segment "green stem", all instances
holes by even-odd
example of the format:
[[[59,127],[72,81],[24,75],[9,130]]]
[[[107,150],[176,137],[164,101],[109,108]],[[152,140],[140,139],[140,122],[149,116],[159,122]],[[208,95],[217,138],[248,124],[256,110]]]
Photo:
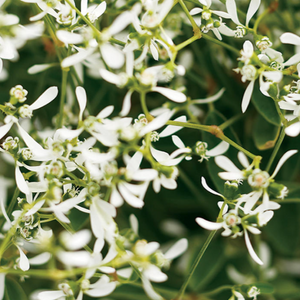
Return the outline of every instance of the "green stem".
[[[289,199],[277,200],[279,199],[273,199],[269,201],[271,201],[279,203],[300,203],[300,198],[287,198]]]
[[[223,130],[228,127],[230,126],[242,117],[244,116],[244,114],[240,114],[238,115],[237,115],[227,120],[218,127],[222,130]]]
[[[231,51],[237,55],[238,56],[240,56],[240,51],[229,45],[221,41],[210,36],[206,34],[202,36],[204,39],[208,40],[225,48]]]
[[[254,24],[253,31],[254,29],[255,34],[257,34],[257,31],[259,24],[264,17],[270,13],[269,8],[268,8],[260,15],[259,15]]]
[[[67,85],[68,71],[67,69],[62,69],[62,83],[61,92],[60,103],[59,114],[57,122],[57,128],[62,128],[63,124],[64,110],[64,106],[65,102]]]
[[[165,123],[168,125],[178,126],[200,130],[211,133],[221,140],[225,141],[237,149],[241,151],[246,154],[249,158],[254,159],[258,156],[253,154],[223,134],[222,130],[217,126],[213,125],[205,125],[189,123],[185,122],[169,121]]]
[[[209,125],[205,125],[190,123],[174,121],[172,121],[171,120],[166,122],[166,125],[170,125],[183,127],[188,128],[200,130],[208,132],[211,132],[211,126]]]
[[[193,275],[197,267],[205,252],[213,238],[217,230],[212,230],[214,231],[211,231],[207,239],[201,249],[192,267],[188,276],[181,287],[180,292],[179,290],[178,296],[174,299],[177,300],[182,300],[182,298],[184,295],[184,294],[189,282]],[[217,218],[217,221],[222,217],[224,208],[225,208],[226,202],[227,201],[224,201]]]
[[[23,211],[15,223],[10,229],[6,235],[0,247],[0,263],[2,258],[2,257],[4,253],[16,232],[18,226],[23,217],[26,213],[28,211],[24,210]]]
[[[197,267],[205,252],[213,238],[216,232],[216,230],[212,230],[214,231],[211,231],[208,237],[200,251],[194,263],[188,276],[182,286],[179,292],[177,298],[176,296],[175,300],[181,300],[184,294],[189,282],[193,275]]]
[[[77,14],[81,17],[86,24],[89,25],[96,35],[98,37],[101,33],[93,24],[88,18],[84,16],[78,8],[69,0],[65,0],[65,2],[67,2],[70,6],[71,8],[75,10]]]
[[[300,122],[299,118],[296,118],[292,120],[288,122],[287,121],[286,127],[289,127],[291,125],[296,124],[294,123]]]
[[[184,0],[179,0],[178,2],[181,6],[184,12],[190,21],[192,25],[193,29],[195,35],[198,36],[200,35],[201,38],[201,32],[198,26],[193,18],[190,14],[189,11],[183,1]]]
[[[285,135],[285,128],[284,126],[281,130],[281,132],[279,137],[277,141],[271,156],[268,162],[266,169],[266,170],[268,173],[270,169],[274,160],[279,149],[284,139]]]
[[[84,273],[87,269],[85,268],[79,268],[71,270],[56,270],[58,269],[50,270],[44,270],[40,269],[36,270],[31,269],[27,271],[23,271],[18,269],[14,269],[0,268],[0,273],[13,274],[13,275],[24,276],[31,276],[48,279],[56,280],[60,280],[65,279],[71,277],[75,275],[80,275]]]
[[[223,134],[222,136],[217,136],[224,141],[225,141],[237,149],[241,151],[249,157],[249,158],[254,159],[257,157],[257,156],[253,154],[236,143]]]
[[[177,292],[176,290],[172,290],[162,287],[156,287],[155,285],[154,289],[160,293],[167,295],[171,298],[175,297]],[[143,285],[141,283],[137,282],[128,282],[125,284],[129,284],[129,285],[138,287],[143,288]]]
[[[70,6],[70,7],[76,11],[76,12],[88,26],[90,26],[94,32],[97,39],[101,34],[101,33],[93,24],[87,17],[83,15],[79,9],[69,0],[65,0]],[[123,46],[127,44],[114,38],[110,38],[109,41],[116,44]]]
[[[6,211],[6,212],[8,216],[9,217],[12,212],[15,205],[15,204],[20,192],[18,188],[16,188],[14,192],[13,196],[10,202],[7,210]],[[0,231],[5,223],[5,220],[2,220],[0,226]]]
[[[154,120],[153,119],[153,118],[149,112],[149,111],[146,104],[146,94],[145,92],[141,92],[140,95],[141,106],[144,113],[148,121]]]
[[[211,291],[207,292],[201,294],[201,296],[204,296],[208,297],[213,296],[222,292],[226,290],[231,290],[232,288],[232,286],[226,285],[227,286],[222,286],[215,289]]]
[[[200,37],[196,35],[194,35],[194,36],[185,41],[181,43],[175,47],[176,51],[179,51],[195,41],[200,38],[202,37],[200,35]]]
[[[280,109],[279,105],[277,101],[275,101],[275,106],[278,114],[281,120],[282,124],[286,127],[287,125],[287,121],[283,114],[282,113]]]

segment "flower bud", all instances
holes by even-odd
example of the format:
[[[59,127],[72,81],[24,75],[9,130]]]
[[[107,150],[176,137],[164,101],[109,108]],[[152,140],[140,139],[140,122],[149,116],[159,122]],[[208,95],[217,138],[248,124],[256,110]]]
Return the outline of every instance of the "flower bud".
[[[253,300],[256,300],[257,299],[257,295],[261,294],[260,293],[260,290],[255,286],[253,286],[248,290],[247,295],[247,296],[251,298],[253,297]]]
[[[151,137],[150,135],[151,142],[155,142],[159,141],[159,133],[157,131],[153,131],[152,133],[151,131]]]
[[[18,111],[21,118],[31,118],[33,115],[32,111],[29,106],[30,105],[26,105],[26,104],[22,106],[21,106]]]
[[[17,152],[14,150],[18,149],[19,143],[19,138],[17,137],[14,138],[10,136],[8,137],[7,137],[2,145],[3,149],[10,152]]]
[[[248,182],[251,187],[255,189],[259,189],[268,187],[269,183],[270,183],[269,178],[270,180],[270,176],[266,171],[262,171],[259,169],[255,169],[252,174],[248,177]]]
[[[268,188],[268,193],[273,196],[280,199],[284,199],[288,194],[288,188],[282,184],[277,183],[275,182],[271,182]]]
[[[88,194],[92,196],[92,197],[98,195],[99,195],[100,189],[100,188],[99,184],[95,183],[96,182],[92,182],[88,185],[87,190],[88,188]]]
[[[12,103],[14,105],[18,103],[22,103],[27,99],[26,97],[28,93],[28,91],[23,88],[22,85],[18,85],[12,88],[11,88],[10,92],[11,100],[10,98],[10,103]]]
[[[238,183],[236,182],[232,182],[226,181],[224,185],[224,197],[229,200],[233,200],[238,198],[239,194],[238,193]]]
[[[247,33],[247,31],[245,27],[243,26],[239,26],[241,25],[237,26],[235,31],[234,32],[235,38],[243,38]]]
[[[202,19],[207,20],[209,20],[211,17],[211,11],[207,9],[204,9],[201,14]]]
[[[62,283],[58,285],[58,288],[63,291],[63,293],[67,296],[73,296],[74,294],[74,293],[71,287],[68,283]]]
[[[256,45],[261,52],[263,52],[268,49],[268,48],[272,46],[272,43],[269,38],[265,36],[265,37],[262,38],[256,42]]]
[[[64,166],[62,162],[60,161],[55,161],[51,163],[49,167],[48,174],[52,175],[52,176],[56,177],[60,178],[59,177],[63,176],[64,173],[63,168]]]
[[[24,161],[29,160],[33,157],[33,153],[32,152],[29,148],[24,148],[22,149],[21,150],[21,156]]]

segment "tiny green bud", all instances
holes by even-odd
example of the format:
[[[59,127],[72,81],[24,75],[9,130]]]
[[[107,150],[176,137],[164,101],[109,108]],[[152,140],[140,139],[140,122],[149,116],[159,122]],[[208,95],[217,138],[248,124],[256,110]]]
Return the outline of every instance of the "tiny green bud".
[[[280,199],[284,199],[288,194],[288,188],[282,184],[277,183],[275,182],[271,182],[268,188],[268,193],[273,196]]]
[[[226,181],[224,185],[224,197],[229,200],[233,200],[238,198],[239,194],[238,193],[238,183],[236,182],[232,182]]]

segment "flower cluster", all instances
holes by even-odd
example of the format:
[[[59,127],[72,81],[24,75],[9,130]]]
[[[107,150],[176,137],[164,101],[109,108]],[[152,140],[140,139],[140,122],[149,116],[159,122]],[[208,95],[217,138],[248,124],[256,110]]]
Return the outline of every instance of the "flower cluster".
[[[299,193],[297,170],[284,181],[279,180],[278,172],[287,160],[298,152],[297,139],[284,141],[285,135],[296,137],[300,132],[300,60],[299,47],[285,60],[291,48],[283,48],[285,44],[300,46],[300,38],[293,33],[280,31],[277,22],[260,26],[268,14],[277,9],[277,2],[249,0],[243,17],[240,11],[243,5],[234,0],[201,0],[197,1],[153,0],[112,1],[90,0],[21,0],[17,2],[0,0],[0,81],[5,82],[1,90],[0,151],[3,174],[0,178],[0,300],[10,298],[13,285],[18,292],[23,290],[12,278],[18,276],[23,280],[39,277],[55,281],[54,289],[48,284],[36,290],[36,286],[26,289],[35,300],[82,300],[86,297],[98,298],[116,294],[126,285],[143,290],[150,299],[183,299],[186,287],[199,294],[213,272],[197,286],[190,280],[213,235],[208,239],[178,292],[168,288],[159,290],[154,283],[165,282],[169,277],[177,283],[176,274],[168,275],[172,260],[187,252],[178,265],[179,277],[183,274],[193,255],[186,236],[194,243],[193,237],[182,224],[199,213],[196,222],[205,229],[215,231],[222,229],[222,236],[234,238],[243,236],[250,256],[260,266],[267,260],[252,245],[250,234],[259,235],[272,218],[290,192]],[[251,298],[255,300],[267,290],[262,282],[267,268],[258,272],[257,279],[231,285],[229,300]],[[218,204],[219,212],[216,222],[205,220],[211,212],[209,204],[193,180],[200,177],[202,185],[210,194],[223,198]],[[239,74],[242,82],[248,84],[241,101],[239,97]],[[172,234],[177,239],[164,246],[164,235]],[[281,151],[282,156],[272,174],[268,173]],[[163,234],[156,232],[160,224],[170,224]],[[235,115],[241,102],[242,113],[248,109],[251,113]],[[242,169],[235,165],[236,149]],[[254,108],[248,107],[255,92]],[[272,148],[272,152],[251,153]],[[244,126],[235,126],[244,117]],[[295,3],[287,4],[289,13]],[[209,187],[213,183],[219,192]],[[241,146],[243,142],[251,152]],[[223,244],[225,252],[229,243]],[[200,203],[192,203],[195,197]]]

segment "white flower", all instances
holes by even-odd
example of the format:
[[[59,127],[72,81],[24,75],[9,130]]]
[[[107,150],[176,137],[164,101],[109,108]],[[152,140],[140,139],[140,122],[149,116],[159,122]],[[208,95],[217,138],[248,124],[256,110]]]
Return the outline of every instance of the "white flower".
[[[295,34],[291,33],[287,32],[289,33],[285,33],[280,36],[280,39],[282,43],[296,45],[294,46],[299,46],[300,44],[300,37]],[[300,53],[297,53],[294,55],[283,64],[286,66],[290,66],[296,64],[300,62]]]
[[[133,63],[127,69],[127,76],[141,85],[145,88],[149,88],[147,92],[157,92],[161,94],[171,100],[175,102],[180,103],[185,102],[187,98],[184,94],[178,91],[173,90],[169,88],[161,87],[157,87],[158,75],[159,69],[155,69],[151,68],[146,69],[140,74],[136,74],[136,76],[132,78],[133,68]],[[104,69],[100,69],[100,74],[102,78],[109,82],[118,86],[124,86],[124,74],[122,73],[118,75]],[[129,113],[131,105],[131,96],[135,89],[131,88],[125,96],[121,113],[122,116],[126,115]]]
[[[81,289],[78,296],[75,300],[82,300],[83,298],[83,294],[85,294],[91,297],[103,297],[108,295],[112,293],[116,287],[116,282],[114,282],[110,281],[109,277],[105,275],[102,275],[100,279],[94,283],[92,284],[90,283],[88,279],[83,279],[80,285]]]
[[[214,31],[213,32],[219,40],[222,40],[222,35],[221,37],[220,33],[228,36],[233,36],[234,34],[235,33],[222,22],[222,18],[230,19],[230,15],[228,13],[221,11],[211,10],[210,7],[213,1],[209,0],[199,0],[199,1],[204,7],[203,9],[198,7],[194,8],[190,11],[190,15],[195,15],[201,13],[201,17],[200,22],[205,24],[207,25],[201,25],[200,29],[201,27],[202,32],[206,33],[210,30]],[[219,21],[216,21],[212,19],[212,14],[219,16]],[[205,20],[204,21],[203,23],[201,19]]]
[[[235,0],[227,0],[226,3],[226,7],[229,15],[233,22],[238,25],[242,25],[240,21],[239,20],[237,13],[237,9]],[[261,1],[262,0],[251,0],[247,11],[246,20],[245,26],[248,27],[251,19],[257,11],[259,8]]]

